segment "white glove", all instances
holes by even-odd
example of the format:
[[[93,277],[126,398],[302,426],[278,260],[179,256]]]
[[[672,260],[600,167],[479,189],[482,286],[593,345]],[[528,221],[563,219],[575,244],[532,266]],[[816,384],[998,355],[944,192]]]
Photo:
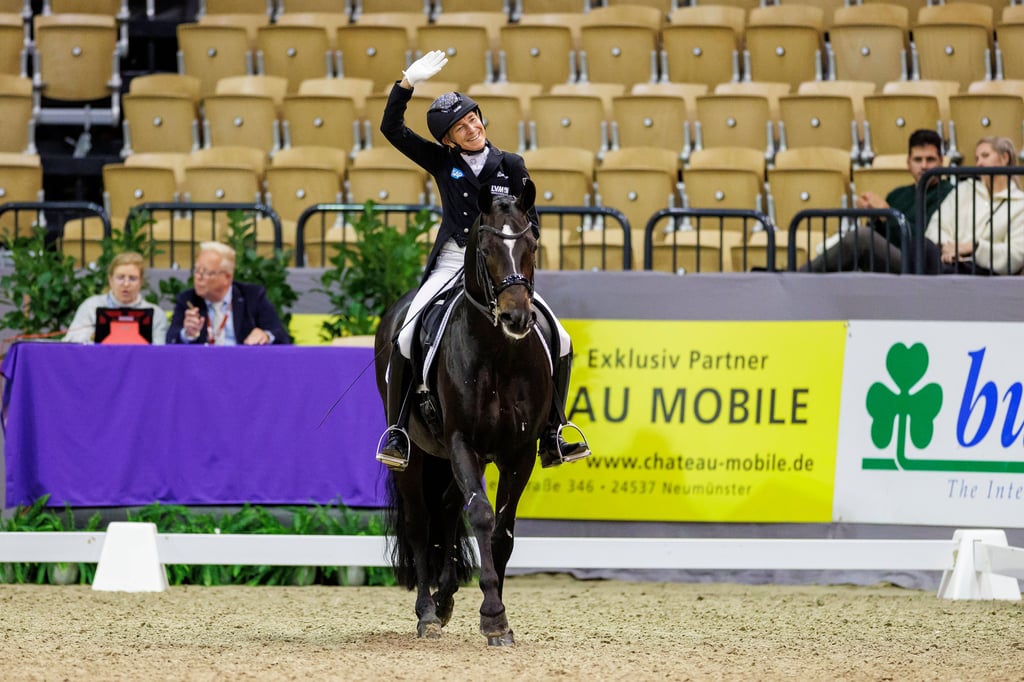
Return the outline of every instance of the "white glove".
[[[418,83],[426,81],[438,73],[447,64],[448,60],[443,51],[435,50],[426,54],[422,57],[411,64],[403,73],[405,79],[411,86],[415,87]]]

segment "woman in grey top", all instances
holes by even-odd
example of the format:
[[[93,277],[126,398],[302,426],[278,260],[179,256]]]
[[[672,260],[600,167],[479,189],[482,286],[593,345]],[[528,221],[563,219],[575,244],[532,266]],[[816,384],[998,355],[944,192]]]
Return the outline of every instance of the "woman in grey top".
[[[141,289],[145,266],[143,257],[139,253],[128,251],[115,256],[108,269],[108,286],[106,292],[92,296],[83,301],[78,308],[63,340],[67,342],[88,344],[94,341],[97,308],[112,307],[149,308],[153,309],[153,344],[164,344],[168,325],[167,315],[160,307],[144,300],[141,295]]]

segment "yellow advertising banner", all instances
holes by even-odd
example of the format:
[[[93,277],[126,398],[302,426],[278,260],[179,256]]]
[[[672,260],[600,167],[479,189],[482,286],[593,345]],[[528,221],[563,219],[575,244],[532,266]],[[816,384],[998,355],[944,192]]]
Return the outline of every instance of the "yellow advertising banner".
[[[718,322],[563,320],[574,342],[575,360],[566,416],[587,434],[593,454],[584,460],[547,470],[537,465],[519,508],[519,517],[600,520],[725,522],[831,522],[846,323],[839,321],[809,322]],[[490,466],[487,478],[491,500],[495,491],[496,473]]]

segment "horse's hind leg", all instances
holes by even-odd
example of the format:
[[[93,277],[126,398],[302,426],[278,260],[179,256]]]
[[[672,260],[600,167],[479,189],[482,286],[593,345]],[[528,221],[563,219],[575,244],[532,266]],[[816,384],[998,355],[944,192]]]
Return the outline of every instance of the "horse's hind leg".
[[[455,531],[463,523],[462,512],[463,499],[462,494],[454,482],[448,488],[443,496],[444,508],[442,513],[444,533],[444,563],[438,581],[438,590],[433,595],[437,615],[443,625],[448,625],[454,606],[454,594],[459,590],[460,572],[457,562],[461,560],[460,543],[462,534]]]
[[[431,557],[433,550],[431,546],[431,515],[423,486],[423,464],[424,456],[412,457],[408,470],[392,474],[401,493],[401,511],[403,524],[399,541],[407,555],[401,562],[405,569],[413,571],[415,585],[408,583],[408,587],[416,589],[415,611],[417,618],[417,637],[435,639],[440,637],[444,623],[437,615],[436,603],[430,591],[434,580]]]

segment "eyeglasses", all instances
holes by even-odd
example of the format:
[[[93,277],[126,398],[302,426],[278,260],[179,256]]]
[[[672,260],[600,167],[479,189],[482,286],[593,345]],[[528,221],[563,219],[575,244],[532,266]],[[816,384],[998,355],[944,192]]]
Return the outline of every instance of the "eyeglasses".
[[[218,270],[194,269],[193,274],[194,278],[200,279],[219,275],[224,274],[224,271]]]
[[[134,284],[140,282],[140,277],[136,275],[124,275],[122,274],[113,276],[113,279],[116,283],[121,284],[129,283]]]

